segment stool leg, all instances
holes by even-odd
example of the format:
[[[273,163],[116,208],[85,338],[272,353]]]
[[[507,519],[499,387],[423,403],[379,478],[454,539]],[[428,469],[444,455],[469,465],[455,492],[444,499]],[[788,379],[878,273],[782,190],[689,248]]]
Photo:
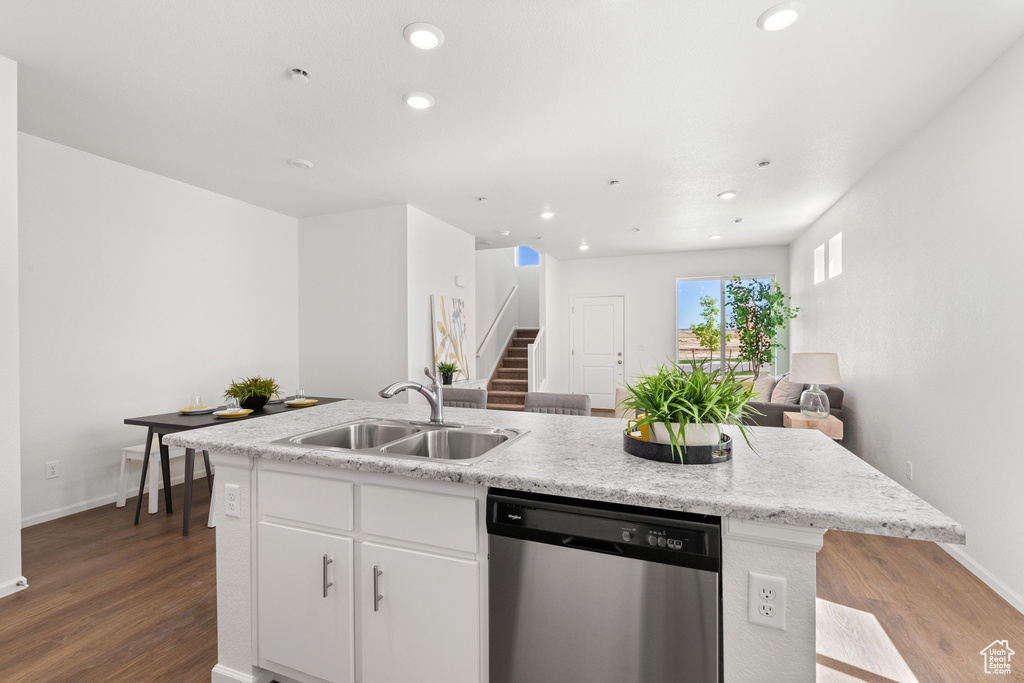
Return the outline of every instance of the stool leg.
[[[117,498],[116,507],[125,507],[129,474],[127,451],[122,451],[122,455]]]
[[[158,511],[158,507],[160,492],[160,482],[161,456],[160,458],[159,448],[151,456],[152,462],[150,466],[149,483],[148,504],[149,514],[154,514]]]
[[[195,449],[191,448],[186,448],[185,453],[184,494],[183,536],[188,536],[190,532],[191,504],[191,500],[193,488],[193,475],[195,455]]]
[[[165,506],[167,514],[173,514],[172,503],[171,484],[169,447],[163,443],[163,434],[159,434],[159,439],[161,458],[161,470],[163,478]]]
[[[145,486],[146,478],[149,462],[153,433],[151,426],[148,431],[145,448],[142,471],[140,479],[139,491],[134,523],[136,526],[139,522],[139,517],[141,512],[142,498]]]
[[[209,453],[206,449],[202,451],[207,477],[208,485],[212,500],[213,492],[213,475],[210,460]]]

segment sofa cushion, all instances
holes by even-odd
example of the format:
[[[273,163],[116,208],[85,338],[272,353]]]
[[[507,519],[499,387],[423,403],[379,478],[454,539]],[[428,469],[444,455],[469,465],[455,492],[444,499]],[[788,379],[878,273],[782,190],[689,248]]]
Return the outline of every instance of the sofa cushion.
[[[789,381],[789,373],[785,373],[777,382],[771,394],[771,403],[775,403],[798,404],[804,388],[804,384],[797,384]]]
[[[771,397],[778,380],[776,377],[766,374],[761,374],[753,383],[753,389],[754,395],[751,400],[761,402],[770,402]]]

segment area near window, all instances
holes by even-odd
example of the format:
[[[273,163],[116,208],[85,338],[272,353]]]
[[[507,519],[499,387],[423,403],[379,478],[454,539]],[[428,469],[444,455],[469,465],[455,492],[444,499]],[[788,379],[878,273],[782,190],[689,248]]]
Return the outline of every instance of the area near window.
[[[676,290],[677,312],[677,362],[686,371],[695,364],[704,363],[708,369],[719,368],[724,363],[734,366],[738,374],[754,374],[750,363],[740,362],[739,335],[727,326],[731,316],[731,307],[727,305],[726,285],[732,278],[726,277],[699,279],[677,279]],[[754,277],[743,280],[770,283],[772,276]],[[768,365],[762,365],[761,372],[770,372],[772,368]]]

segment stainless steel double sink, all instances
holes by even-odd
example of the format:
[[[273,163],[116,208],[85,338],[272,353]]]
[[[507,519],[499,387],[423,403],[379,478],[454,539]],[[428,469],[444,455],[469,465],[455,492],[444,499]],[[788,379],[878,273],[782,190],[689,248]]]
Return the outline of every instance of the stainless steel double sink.
[[[456,424],[439,425],[394,419],[362,418],[356,420],[276,440],[273,444],[304,446],[321,450],[348,452],[405,458],[417,458],[453,461],[460,464],[470,464],[480,461],[495,451],[525,435],[528,431]]]

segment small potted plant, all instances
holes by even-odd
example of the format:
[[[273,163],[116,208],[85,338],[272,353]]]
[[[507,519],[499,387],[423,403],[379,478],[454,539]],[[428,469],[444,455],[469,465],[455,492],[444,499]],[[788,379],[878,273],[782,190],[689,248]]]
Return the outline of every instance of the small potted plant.
[[[445,385],[451,385],[455,374],[459,373],[459,368],[457,364],[452,362],[441,362],[437,364],[437,369],[442,377],[442,383]]]
[[[655,373],[636,377],[634,383],[625,385],[629,393],[620,405],[639,414],[638,425],[650,425],[652,442],[671,445],[671,462],[687,462],[687,449],[718,446],[722,441],[722,424],[735,424],[749,446],[749,440],[743,420],[757,411],[747,403],[754,397],[752,387],[737,379],[732,368],[727,368],[708,371],[699,362],[686,372],[671,364],[659,364]]]
[[[260,409],[276,394],[280,391],[279,385],[271,378],[264,378],[257,376],[234,381],[230,385],[225,392],[224,397],[234,397],[238,399],[242,408],[254,410]]]

